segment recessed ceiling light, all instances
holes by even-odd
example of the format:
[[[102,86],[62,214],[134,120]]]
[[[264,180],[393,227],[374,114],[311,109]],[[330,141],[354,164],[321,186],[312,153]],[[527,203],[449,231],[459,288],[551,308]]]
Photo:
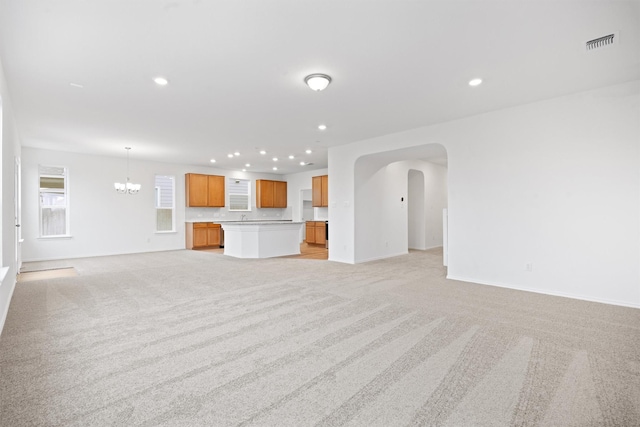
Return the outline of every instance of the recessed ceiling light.
[[[215,159],[211,159],[210,161],[211,163],[215,163],[217,161]]]
[[[289,155],[289,159],[293,159],[296,157],[293,155]]]
[[[153,79],[155,83],[161,86],[164,86],[168,84],[168,80],[166,78],[162,77],[157,77]]]
[[[228,158],[233,158],[234,156],[234,155],[230,153],[230,154],[227,155]]]
[[[318,129],[321,130],[326,130],[327,126],[323,124],[322,124],[318,126]]]
[[[276,167],[271,168],[275,171],[276,170],[278,170],[278,168]]]
[[[303,165],[307,164],[303,161],[302,161],[298,164]]]
[[[261,150],[260,153],[261,155],[265,155],[266,153],[266,151],[265,150]]]
[[[305,151],[307,154],[311,154],[312,152],[312,150],[308,149]]]
[[[246,169],[243,168],[242,171],[245,172],[246,172]]]
[[[273,160],[274,161],[278,161],[278,158],[277,157],[273,157],[272,161]]]
[[[475,78],[469,81],[469,83],[470,86],[477,86],[481,84],[482,83],[482,79],[478,78]]]
[[[245,166],[246,167],[250,167],[251,166],[250,163],[246,163]]]
[[[234,154],[235,156],[239,156],[240,154],[240,153],[236,151]]]

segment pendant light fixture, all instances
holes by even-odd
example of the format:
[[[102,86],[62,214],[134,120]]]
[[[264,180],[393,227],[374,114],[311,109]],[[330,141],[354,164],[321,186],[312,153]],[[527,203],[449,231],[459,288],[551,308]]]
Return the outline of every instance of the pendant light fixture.
[[[317,74],[312,74],[305,77],[304,81],[312,90],[317,91],[322,91],[330,84],[332,80],[330,76],[323,74],[315,73]]]
[[[131,147],[124,147],[127,151],[127,170],[126,183],[114,183],[115,190],[119,193],[124,194],[137,194],[141,188],[141,184],[135,184],[130,182],[129,175],[129,152],[131,149]]]

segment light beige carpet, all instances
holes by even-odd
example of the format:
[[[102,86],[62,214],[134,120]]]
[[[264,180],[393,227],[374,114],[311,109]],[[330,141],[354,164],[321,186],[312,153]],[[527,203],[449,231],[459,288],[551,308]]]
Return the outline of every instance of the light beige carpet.
[[[405,256],[355,266],[298,259],[241,260],[195,250],[67,260],[80,276],[18,283],[0,342],[0,425],[5,426],[226,426],[635,426],[640,421],[640,310],[618,307],[446,280],[439,251],[413,252]]]

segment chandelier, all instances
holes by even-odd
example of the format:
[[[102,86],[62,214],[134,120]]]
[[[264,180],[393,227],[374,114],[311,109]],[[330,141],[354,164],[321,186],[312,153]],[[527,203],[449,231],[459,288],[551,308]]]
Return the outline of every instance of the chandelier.
[[[129,151],[132,147],[124,147],[127,151],[127,172],[126,183],[117,183],[119,182],[114,183],[115,190],[119,193],[124,194],[135,194],[139,192],[141,188],[141,184],[135,184],[130,182],[129,177]]]

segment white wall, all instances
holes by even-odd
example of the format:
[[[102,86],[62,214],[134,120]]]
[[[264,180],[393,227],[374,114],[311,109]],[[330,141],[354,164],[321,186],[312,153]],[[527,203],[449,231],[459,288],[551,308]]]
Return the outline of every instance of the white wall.
[[[307,190],[312,188],[312,177],[317,176],[325,175],[328,173],[328,169],[319,169],[293,174],[284,175],[283,179],[287,181],[288,200],[288,204],[291,208],[293,221],[301,221],[302,215],[301,209],[302,205],[301,196],[301,190]]]
[[[23,147],[23,260],[30,261],[180,249],[185,247],[184,224],[185,218],[220,219],[239,218],[239,213],[229,211],[225,208],[185,208],[185,173],[201,173],[223,175],[229,177],[250,179],[252,186],[252,211],[248,213],[251,217],[275,219],[290,216],[289,209],[255,209],[255,179],[281,179],[279,175],[232,172],[214,168],[152,162],[136,160],[133,154],[130,163],[130,175],[132,182],[142,184],[142,189],[138,195],[125,195],[116,193],[113,187],[115,181],[122,182],[126,175],[126,157],[105,157],[76,153],[45,150]],[[69,170],[70,228],[71,238],[39,238],[38,207],[38,164],[64,166]],[[154,179],[156,174],[176,176],[176,233],[155,233]]]
[[[332,148],[329,152],[330,198],[330,260],[352,263],[367,258],[357,255],[361,237],[354,229],[355,213],[369,204],[367,182],[360,182],[360,170],[355,166],[360,157],[404,149],[410,159],[412,150],[418,151],[433,143],[440,143],[448,150],[449,278],[624,305],[640,306],[640,81],[627,83],[517,107]],[[527,263],[533,267],[526,272]]]
[[[15,279],[17,274],[16,256],[15,221],[14,184],[15,158],[20,156],[20,144],[11,102],[1,62],[0,63],[0,96],[2,133],[1,138],[2,145],[1,182],[2,194],[0,200],[1,213],[2,217],[1,228],[2,245],[0,249],[0,257],[2,261],[2,267],[9,267],[6,275],[0,286],[0,333],[5,321],[11,297],[16,283]]]
[[[385,165],[383,159],[375,156],[359,158],[355,166],[355,262],[363,262],[407,253],[409,245],[408,237],[409,221],[408,203],[409,171],[414,170],[420,171],[424,177],[423,195],[424,205],[422,210],[425,214],[421,220],[423,249],[442,245],[442,230],[441,215],[437,224],[426,213],[441,210],[446,206],[447,195],[446,178],[446,167],[418,160],[393,162]],[[429,234],[429,240],[425,239]]]

